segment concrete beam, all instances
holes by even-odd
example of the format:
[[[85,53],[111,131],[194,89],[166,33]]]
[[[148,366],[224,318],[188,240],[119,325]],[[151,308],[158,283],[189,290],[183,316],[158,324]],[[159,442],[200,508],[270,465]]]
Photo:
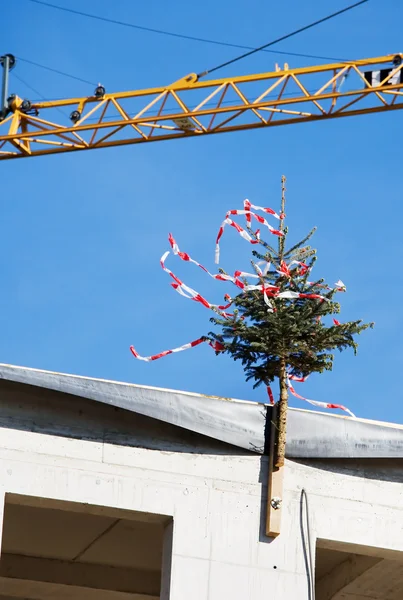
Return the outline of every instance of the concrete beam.
[[[392,550],[386,547],[358,544],[336,540],[317,538],[317,547],[329,550],[333,550],[350,554],[357,554],[365,556],[369,556],[390,560],[403,562],[403,550]]]
[[[129,520],[166,525],[172,520],[172,516],[135,511],[120,509],[112,507],[93,505],[88,504],[57,500],[46,498],[22,495],[11,493],[6,493],[5,498],[5,503],[30,507],[63,510],[76,513],[87,514],[106,517]]]
[[[316,596],[317,600],[336,600],[341,592],[351,583],[363,574],[368,571],[381,561],[382,563],[382,559],[374,557],[367,556],[351,555],[344,561],[336,566],[328,573],[321,578],[316,584]]]
[[[87,588],[73,585],[65,585],[53,583],[49,583],[27,580],[10,579],[5,577],[0,577],[1,598],[3,595],[8,598],[30,600],[51,600],[55,598],[58,600],[159,600],[159,595],[152,595],[132,593],[126,593],[108,590],[103,590]]]
[[[62,584],[101,590],[110,590],[128,593],[146,594],[159,597],[161,581],[161,572],[157,571],[112,567],[107,565],[73,562],[52,559],[22,556],[22,555],[4,553],[1,557],[0,564],[0,577]]]
[[[160,600],[170,600],[171,579],[172,563],[173,532],[173,521],[171,520],[169,524],[165,528],[164,532],[163,545],[162,566],[161,581],[161,585]]]

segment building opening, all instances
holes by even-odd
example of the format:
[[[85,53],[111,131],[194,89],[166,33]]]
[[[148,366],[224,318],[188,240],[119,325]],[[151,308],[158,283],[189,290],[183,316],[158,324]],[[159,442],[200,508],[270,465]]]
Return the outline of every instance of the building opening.
[[[331,545],[325,542],[326,548],[318,542],[316,549],[315,587],[315,600],[401,600],[403,596],[403,556],[399,560],[397,555],[402,553],[393,553],[397,560],[384,557],[377,555],[377,549],[372,548],[354,547],[348,548],[348,544],[343,544],[343,550],[337,549],[337,544]]]
[[[85,504],[55,501],[46,499],[6,494],[0,562],[0,600],[48,600],[52,598],[68,600],[156,600],[169,598],[170,569],[172,540],[172,518],[166,516]]]

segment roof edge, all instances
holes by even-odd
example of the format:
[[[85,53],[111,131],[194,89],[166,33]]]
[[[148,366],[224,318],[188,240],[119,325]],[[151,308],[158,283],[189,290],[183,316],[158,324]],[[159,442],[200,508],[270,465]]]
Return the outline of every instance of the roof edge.
[[[180,427],[258,454],[267,454],[269,425],[271,420],[271,409],[268,405],[250,401],[245,401],[128,383],[86,377],[4,364],[0,364],[0,380],[8,381],[63,393],[120,408]],[[288,417],[286,456],[292,458],[403,458],[403,425],[354,418],[321,412],[291,408]]]

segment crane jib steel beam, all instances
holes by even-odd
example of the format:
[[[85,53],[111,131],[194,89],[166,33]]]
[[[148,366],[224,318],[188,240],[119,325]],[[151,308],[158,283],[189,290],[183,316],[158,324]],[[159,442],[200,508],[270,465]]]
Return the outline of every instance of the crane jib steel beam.
[[[196,75],[192,74],[168,86],[110,94],[100,84],[90,97],[34,102],[13,95],[8,100],[7,114],[0,122],[0,160],[43,155],[189,137],[283,125],[395,110],[403,108],[403,53],[375,58],[293,69],[286,65],[281,69],[266,73],[213,80],[198,80]]]

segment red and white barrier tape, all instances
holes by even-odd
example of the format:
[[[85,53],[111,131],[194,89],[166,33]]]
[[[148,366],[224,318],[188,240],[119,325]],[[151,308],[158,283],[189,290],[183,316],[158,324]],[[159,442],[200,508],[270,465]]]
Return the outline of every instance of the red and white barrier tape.
[[[251,212],[251,209],[261,211],[271,215],[280,220],[284,219],[286,215],[282,214],[277,214],[273,209],[269,208],[261,207],[251,204],[249,200],[247,199],[245,200],[244,201],[244,210],[250,212]],[[247,224],[250,228],[251,219],[250,215],[246,215]]]
[[[170,233],[168,239],[174,254],[180,257],[183,261],[195,264],[211,277],[220,281],[229,281],[245,292],[249,291],[258,290],[262,292],[264,300],[270,311],[274,310],[273,306],[268,297],[282,297],[278,287],[270,284],[265,284],[255,285],[244,283],[240,278],[245,278],[249,277],[259,279],[267,273],[270,267],[270,263],[266,263],[264,270],[260,269],[259,265],[256,265],[260,274],[254,274],[242,271],[235,271],[233,276],[222,274],[212,274],[200,263],[191,258],[189,254],[185,252],[181,252],[177,243]],[[161,259],[161,267],[175,280],[175,284],[170,284],[177,292],[186,297],[196,301],[213,310],[226,310],[233,302],[227,294],[226,297],[230,300],[229,304],[223,306],[211,304],[197,292],[187,286],[165,266],[165,261],[170,252],[166,252]],[[222,313],[223,316],[227,317],[232,316],[232,314]]]
[[[235,228],[241,236],[247,241],[252,244],[257,244],[259,243],[258,239],[255,239],[250,236],[250,234],[234,221],[230,218],[226,218],[223,222],[221,226],[217,235],[216,242],[215,259],[215,263],[218,264],[220,256],[220,250],[219,241],[223,234],[226,223],[227,224]],[[258,230],[255,235],[257,236],[259,235]]]
[[[142,356],[135,350],[134,346],[130,346],[130,349],[134,357],[139,360],[147,362],[151,362],[172,354],[180,352],[197,346],[203,343],[208,343],[216,352],[220,352],[224,350],[224,345],[217,341],[211,341],[200,338],[189,343],[183,345],[174,349],[166,350],[157,354],[146,357]],[[292,379],[295,381],[304,382],[307,378],[298,378],[290,375],[287,379],[287,384],[291,394],[297,398],[305,401],[315,406],[328,409],[339,409],[349,414],[351,417],[355,418],[355,415],[347,408],[343,405],[339,404],[322,402],[309,399],[297,393],[289,380]],[[270,386],[267,386],[267,392],[272,406],[275,403],[273,393]]]
[[[266,305],[267,295],[276,298],[290,299],[305,298],[327,300],[324,296],[312,293],[302,293],[290,291],[280,292],[278,287],[270,284],[250,285],[243,282],[238,278],[243,277],[250,277],[259,279],[259,275],[249,273],[241,271],[235,271],[234,276],[219,274],[212,274],[202,265],[193,259],[186,253],[180,251],[178,245],[171,234],[169,234],[169,241],[174,252],[177,255],[183,260],[197,265],[211,277],[218,280],[225,281],[230,281],[245,292],[248,291],[258,290],[262,292],[265,298]],[[193,289],[188,287],[165,266],[165,261],[170,252],[168,250],[162,257],[160,262],[161,266],[175,281],[177,285],[171,284],[178,292],[185,296],[200,302],[208,308],[212,308],[222,309],[223,307],[211,304]],[[189,296],[183,294],[183,290],[188,292]]]
[[[287,378],[287,385],[291,394],[295,397],[299,399],[303,400],[315,406],[328,409],[339,409],[347,413],[352,417],[355,418],[355,415],[347,408],[343,405],[339,404],[322,402],[309,399],[297,393],[291,383],[291,380],[303,383],[309,377],[300,377],[289,375]],[[273,393],[270,386],[267,386],[267,391],[271,405],[275,404]]]
[[[256,238],[252,237],[249,233],[238,224],[230,218],[230,216],[241,215],[245,215],[247,228],[251,229],[251,221],[252,217],[267,228],[272,234],[279,236],[285,235],[279,230],[270,225],[265,218],[251,211],[252,209],[264,212],[273,216],[280,220],[284,218],[284,215],[278,215],[273,209],[260,207],[253,205],[247,200],[244,200],[244,210],[231,210],[227,212],[225,218],[220,227],[216,240],[215,263],[219,264],[220,250],[219,242],[224,232],[225,225],[229,225],[236,229],[240,236],[250,243],[255,244],[259,243],[260,230],[254,232]]]
[[[295,265],[300,265],[300,270],[299,268],[297,274],[298,276],[302,276],[304,275],[308,272],[309,268],[305,263],[295,260],[293,260],[287,265],[285,261],[281,261],[280,269],[275,272],[277,272],[281,275],[283,275],[289,278],[291,278],[291,269],[292,265],[297,264]]]
[[[146,357],[140,356],[133,346],[130,346],[130,350],[135,358],[142,361],[149,362],[156,360],[171,354],[180,352],[197,346],[202,343],[206,343],[213,348],[216,352],[220,352],[224,349],[223,345],[216,341],[213,342],[200,338],[176,348],[164,351],[155,355],[150,356]]]
[[[291,383],[289,378],[287,383],[290,391],[293,396],[297,398],[301,399],[315,406],[328,409],[339,409],[347,413],[352,417],[355,418],[355,415],[347,408],[344,405],[331,403],[322,402],[309,399],[297,393]]]
[[[201,268],[204,272],[214,279],[221,281],[229,281],[233,283],[238,287],[242,289],[245,288],[243,282],[239,281],[238,277],[242,275],[242,272],[236,271],[233,277],[221,273],[215,274],[210,273],[204,266],[195,260],[191,258],[189,254],[180,251],[179,247],[171,233],[170,232],[168,239],[174,254],[178,256],[182,260],[186,262],[190,262],[196,265]],[[164,254],[165,259],[169,253],[169,252]]]
[[[169,254],[168,250],[161,258],[160,262],[162,269],[170,275],[174,279],[175,283],[170,284],[177,292],[183,296],[201,304],[207,308],[218,311],[222,316],[226,317],[230,316],[229,314],[222,312],[228,308],[232,303],[232,301],[225,305],[219,305],[213,304],[209,302],[202,296],[196,291],[185,284],[169,269],[165,265],[165,260]]]
[[[181,252],[173,236],[169,234],[169,242],[174,254],[180,257],[183,261],[193,263],[215,280],[231,282],[244,292],[255,290],[261,291],[269,311],[273,312],[275,308],[269,298],[297,299],[304,298],[328,301],[327,297],[314,293],[303,293],[291,291],[280,292],[278,287],[265,283],[263,279],[270,269],[270,263],[263,261],[256,263],[258,273],[254,274],[236,270],[233,276],[219,273],[215,274],[210,273],[203,265],[193,259],[186,252]],[[274,228],[262,217],[251,211],[251,209],[258,210],[271,215],[280,220],[284,218],[283,214],[278,215],[273,209],[255,206],[245,199],[244,204],[244,210],[234,210],[228,211],[218,233],[216,241],[216,263],[219,263],[219,242],[223,234],[225,225],[230,225],[247,241],[253,244],[259,243],[260,235],[260,230],[254,231],[254,237],[230,218],[230,215],[245,215],[247,227],[250,230],[252,217],[261,224],[265,225],[272,234],[282,236],[282,232]],[[169,269],[164,265],[170,251],[167,251],[161,258],[160,262],[162,269],[170,275],[175,282],[170,284],[178,293],[187,298],[197,302],[227,318],[234,315],[224,312],[234,302],[227,293],[224,297],[230,301],[225,305],[212,304],[197,292],[185,284]],[[177,348],[164,351],[158,354],[147,357],[140,356],[132,345],[130,349],[136,359],[148,362],[156,360],[171,354],[179,352],[195,347],[202,343],[207,343],[217,352],[223,351],[226,347],[221,343],[200,338]],[[290,380],[304,382],[306,378],[288,375],[287,384],[291,394],[315,406],[330,409],[341,409],[353,417],[355,416],[351,411],[342,405],[311,400],[299,395],[291,384]],[[291,278],[291,268],[294,264],[299,265],[297,276],[304,276],[310,268],[304,263],[294,260],[287,265],[283,260],[277,273]],[[239,277],[260,279],[261,283],[256,285],[245,283]],[[346,287],[340,279],[335,285],[335,291],[346,292]],[[274,404],[274,397],[271,388],[267,385],[267,391],[271,404]],[[338,320],[333,319],[335,327],[342,325]],[[319,287],[330,290],[328,286],[320,284],[315,284]],[[313,286],[314,282],[307,282],[307,285]],[[264,264],[263,270],[257,265]],[[319,322],[320,317],[316,317]]]

